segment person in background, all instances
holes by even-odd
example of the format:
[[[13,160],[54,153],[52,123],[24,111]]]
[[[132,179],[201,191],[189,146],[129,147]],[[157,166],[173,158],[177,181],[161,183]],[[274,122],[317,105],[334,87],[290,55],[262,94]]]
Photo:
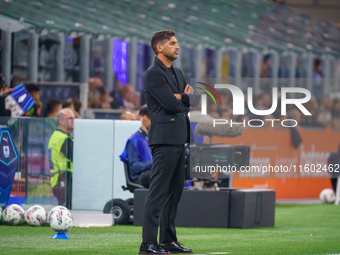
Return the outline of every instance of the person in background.
[[[82,105],[81,101],[80,100],[76,98],[72,98],[73,106],[75,110],[75,112],[76,118],[80,118],[80,113]]]
[[[261,64],[260,72],[261,82],[260,86],[262,91],[265,92],[269,92],[271,88],[270,80],[268,78],[272,77],[271,76],[271,59],[269,54],[268,54],[263,57],[263,60]]]
[[[332,108],[331,112],[332,116],[332,128],[336,130],[340,130],[340,99],[336,99],[338,98],[334,99]]]
[[[58,204],[65,206],[69,209],[73,208],[72,207],[72,183],[73,161],[73,138],[69,135],[73,132],[75,115],[72,109],[68,108],[64,108],[58,112],[56,116],[59,120],[58,121],[58,127],[52,134],[49,141],[48,146],[50,169],[52,190],[54,195],[58,200]]]
[[[148,145],[148,133],[150,126],[151,122],[149,112],[147,107],[142,107],[139,112],[139,118],[141,121],[141,125],[140,129],[129,138],[126,144],[125,148],[123,152],[120,156],[121,161],[125,162],[129,164],[130,175],[130,179],[134,182],[140,184],[145,187],[149,188],[151,172],[152,162],[151,148]]]
[[[111,105],[112,107],[112,109],[121,109],[132,110],[136,108],[134,102],[135,99],[133,98],[135,97],[134,92],[135,92],[133,86],[129,84],[126,85],[120,88],[119,93],[119,98],[114,100]]]
[[[47,101],[46,106],[46,111],[45,116],[49,118],[55,118],[57,114],[62,108],[62,102],[57,98],[51,98]]]
[[[47,117],[45,120],[45,134],[49,136],[50,136],[55,129],[56,129],[58,124],[57,123],[54,119],[59,111],[62,109],[62,104],[60,100],[56,98],[52,98],[48,100],[46,104],[46,112],[45,117]]]
[[[99,92],[100,96],[99,95],[100,108],[103,109],[112,109],[111,107],[111,103],[114,101],[106,87],[102,86],[103,87],[98,87],[97,90]]]
[[[263,78],[269,78],[271,74],[271,62],[270,55],[265,55],[263,58],[262,65],[261,63],[260,77]]]
[[[76,111],[73,98],[72,98],[62,101],[62,106],[63,110],[65,108],[70,108],[73,112],[75,114],[76,118],[80,118],[80,116],[78,112]]]
[[[0,76],[0,117],[10,117],[11,115],[11,110],[5,108],[5,98],[8,94],[9,92],[13,90],[14,89],[8,89],[5,82],[5,78],[1,73]]]
[[[88,108],[101,108],[100,95],[100,91],[97,89],[103,87],[104,87],[103,83],[101,79],[97,77],[91,77],[89,80],[89,84],[88,103]]]
[[[25,76],[14,76],[11,81],[11,88],[15,88],[18,85],[23,83],[27,81],[27,77]]]
[[[322,63],[320,59],[319,58],[315,58],[317,59],[314,59],[314,63],[313,78],[313,86],[312,95],[316,97],[317,101],[318,100],[322,97],[323,93],[322,82]]]
[[[43,107],[42,103],[40,99],[40,89],[37,85],[31,84],[25,84],[25,87],[35,101],[35,103],[31,109],[24,115],[26,116],[33,117],[37,117],[41,116],[41,112]]]
[[[137,118],[135,114],[129,111],[126,111],[120,115],[120,120],[137,120]]]

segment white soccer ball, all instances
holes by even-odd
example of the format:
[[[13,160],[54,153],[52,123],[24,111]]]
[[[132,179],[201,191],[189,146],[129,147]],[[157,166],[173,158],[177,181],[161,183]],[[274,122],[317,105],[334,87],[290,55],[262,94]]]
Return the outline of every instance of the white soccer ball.
[[[3,217],[4,221],[5,222],[10,225],[18,225],[23,223],[24,221],[24,210],[21,206],[16,204],[13,204],[6,207],[3,213]]]
[[[63,210],[57,210],[52,214],[50,224],[51,228],[56,232],[60,234],[67,233],[73,227],[74,223],[73,217],[72,216],[70,212]]]
[[[46,216],[46,211],[42,206],[38,205],[33,205],[35,206],[31,206],[26,212],[25,217],[26,222],[30,225],[35,226],[43,226],[46,221],[47,215]]]
[[[322,190],[319,197],[321,202],[326,203],[331,203],[335,201],[335,194],[333,190],[328,188],[323,190]]]
[[[66,207],[62,206],[56,206],[52,208],[49,213],[47,218],[47,222],[50,223],[52,214],[58,210],[65,211],[70,213],[68,209]]]

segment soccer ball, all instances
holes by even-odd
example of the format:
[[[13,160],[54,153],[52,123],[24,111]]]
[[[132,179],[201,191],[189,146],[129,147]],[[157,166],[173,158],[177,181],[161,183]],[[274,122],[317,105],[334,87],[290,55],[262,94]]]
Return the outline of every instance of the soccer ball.
[[[47,214],[46,216],[46,211],[42,206],[38,205],[33,205],[35,206],[31,206],[27,211],[25,215],[26,222],[30,225],[35,226],[44,226],[42,225],[46,222]]]
[[[63,210],[57,210],[52,214],[51,218],[50,225],[53,230],[58,233],[61,234],[67,233],[73,227],[74,223],[74,221],[72,215],[71,216],[70,212]]]
[[[58,206],[54,207],[51,209],[47,218],[47,222],[49,223],[51,222],[51,218],[52,214],[58,210],[69,212],[69,211],[66,207],[62,206]]]
[[[335,201],[335,195],[333,190],[328,188],[323,190],[322,190],[319,197],[321,202],[326,203],[331,203]]]
[[[3,218],[6,223],[10,225],[18,225],[23,223],[24,221],[24,209],[20,206],[16,204],[13,204],[6,207],[3,213]]]

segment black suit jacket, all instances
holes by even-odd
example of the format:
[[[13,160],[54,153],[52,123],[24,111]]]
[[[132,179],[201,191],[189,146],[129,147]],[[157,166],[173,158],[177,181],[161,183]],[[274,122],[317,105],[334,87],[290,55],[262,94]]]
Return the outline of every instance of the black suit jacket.
[[[197,106],[199,102],[199,97],[198,93],[188,94],[183,93],[186,85],[187,84],[183,75],[179,68],[172,67],[175,75],[165,66],[161,60],[156,57],[153,64],[146,72],[145,79],[145,94],[147,105],[151,118],[151,125],[149,131],[149,145],[166,144],[183,144],[187,142],[193,141],[193,137],[188,117],[189,107],[192,106]],[[182,99],[178,100],[174,95],[176,93],[182,94]]]

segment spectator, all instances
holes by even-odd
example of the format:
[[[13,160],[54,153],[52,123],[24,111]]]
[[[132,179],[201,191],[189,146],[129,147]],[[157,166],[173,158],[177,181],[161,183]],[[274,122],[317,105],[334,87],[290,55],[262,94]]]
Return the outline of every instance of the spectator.
[[[268,115],[262,117],[262,118],[264,125],[264,127],[268,128],[269,127],[280,127],[279,123],[277,122],[279,121],[271,121],[275,119],[274,115],[270,114]]]
[[[40,99],[40,89],[37,85],[33,84],[26,84],[25,87],[35,101],[35,103],[31,109],[25,114],[25,116],[36,117],[41,116],[42,107],[43,107],[42,103]]]
[[[271,95],[267,93],[263,93],[261,97],[262,99],[262,105],[265,110],[270,109],[272,106],[272,100]]]
[[[301,112],[298,110],[294,108],[293,108],[289,110],[288,110],[287,114],[289,119],[293,119],[297,121],[296,122],[298,123],[299,126],[301,122]],[[290,123],[293,124],[294,124],[294,122]]]
[[[0,75],[0,117],[7,117],[11,116],[11,110],[5,108],[5,96],[13,89],[8,89],[5,82],[5,78],[1,73]]]
[[[331,112],[333,118],[340,118],[340,99],[334,99]]]
[[[97,87],[97,91],[98,90],[100,95],[99,98],[100,104],[100,108],[105,109],[112,109],[111,106],[112,101],[113,103],[113,99],[110,95],[109,91],[103,86],[101,87]]]
[[[331,96],[323,96],[320,100],[320,110],[317,116],[317,123],[327,128],[327,127],[331,127],[332,118],[331,113],[332,103],[333,105],[332,99],[329,97]]]
[[[312,93],[316,98],[318,100],[320,99],[323,93],[322,90],[323,90],[322,85],[322,64],[320,59],[319,58],[315,58],[317,59],[314,59],[314,63],[313,78],[313,91]]]
[[[137,118],[135,114],[129,111],[126,111],[120,115],[120,120],[137,120]]]
[[[317,123],[318,123],[322,126],[327,128],[330,127],[331,127],[332,121],[332,117],[330,113],[324,110],[321,110],[318,115],[317,118]]]
[[[257,110],[267,110],[267,108],[265,108],[262,94],[258,95],[254,95],[253,98],[253,107]],[[247,108],[248,116],[250,119],[259,117],[248,110],[250,109],[248,109]]]
[[[334,99],[332,108],[331,112],[332,116],[332,128],[336,130],[340,130],[340,100],[338,99]]]
[[[57,114],[62,108],[62,103],[59,99],[55,98],[52,98],[48,100],[46,104],[46,111],[45,116],[49,118],[55,118]]]
[[[270,55],[265,55],[263,58],[263,60],[261,66],[261,70],[260,77],[263,78],[269,78],[271,73],[271,62]]]
[[[92,90],[103,86],[103,83],[101,79],[97,77],[92,77],[91,79],[90,77],[89,84],[89,90]]]
[[[135,102],[134,95],[134,88],[129,84],[126,85],[120,88],[119,93],[119,98],[114,100],[112,103],[112,108],[115,109],[122,109],[131,110],[135,109],[134,100]]]
[[[92,90],[90,90],[88,98],[88,108],[99,108],[101,107],[100,103],[101,105],[100,98],[100,92],[96,89]]]
[[[269,78],[271,77],[271,59],[269,54],[263,57],[263,61],[262,62],[260,71],[261,83],[261,87],[262,91],[266,92],[270,92],[269,91],[271,87]]]
[[[101,79],[97,77],[91,77],[89,81],[89,85],[88,104],[88,108],[101,108],[100,105],[100,92],[96,89],[99,88],[104,87]]]
[[[140,109],[139,116],[140,121],[141,119],[141,128],[129,138],[126,144],[125,148],[123,152],[120,156],[121,160],[129,164],[130,175],[130,179],[134,182],[140,184],[145,187],[149,188],[151,172],[152,162],[151,148],[148,145],[148,133],[150,126],[151,122],[149,112],[146,106]]]
[[[317,120],[316,120],[320,110],[319,109],[319,105],[317,100],[316,97],[312,96],[310,100],[305,104],[306,109],[313,115],[309,116],[303,116],[302,124],[305,126],[319,126],[321,125],[317,123]]]
[[[56,118],[57,113],[62,109],[62,104],[60,100],[56,98],[52,98],[48,100],[46,104],[46,108],[45,117],[47,117],[45,120],[45,134],[49,137],[57,127],[57,122],[53,119]]]
[[[53,193],[58,200],[58,204],[65,206],[69,209],[72,209],[72,183],[73,161],[73,138],[69,135],[73,132],[74,126],[74,122],[75,116],[73,111],[69,108],[64,108],[58,112],[56,116],[59,120],[58,121],[58,127],[53,133],[50,138],[48,145],[50,161],[51,184]]]
[[[76,118],[80,118],[80,113],[82,105],[81,101],[80,100],[76,98],[72,98],[73,105],[75,110]]]
[[[20,84],[21,84],[27,81],[27,77],[25,76],[16,76],[12,78],[11,83],[11,87],[13,88]]]
[[[70,99],[65,100],[62,102],[62,106],[63,110],[65,108],[70,108],[73,112],[75,114],[76,118],[80,118],[79,114],[76,110],[75,111],[74,102],[72,98]]]

